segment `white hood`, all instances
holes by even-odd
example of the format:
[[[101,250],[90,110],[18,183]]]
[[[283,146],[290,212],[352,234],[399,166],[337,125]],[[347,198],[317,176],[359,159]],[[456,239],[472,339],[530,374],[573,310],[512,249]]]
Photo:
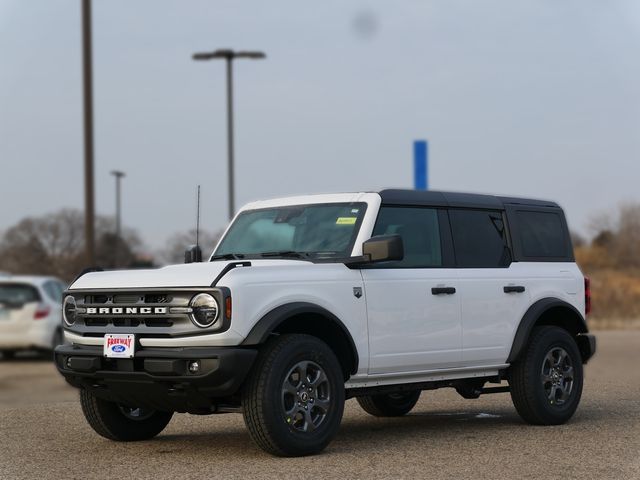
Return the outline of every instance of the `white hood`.
[[[209,287],[216,278],[229,263],[237,263],[243,260],[234,260],[172,265],[158,269],[130,270],[119,270],[87,273],[78,279],[70,286],[70,290],[93,289],[142,288],[187,287]],[[253,269],[264,266],[285,265],[309,265],[307,261],[293,260],[279,260],[250,260]]]

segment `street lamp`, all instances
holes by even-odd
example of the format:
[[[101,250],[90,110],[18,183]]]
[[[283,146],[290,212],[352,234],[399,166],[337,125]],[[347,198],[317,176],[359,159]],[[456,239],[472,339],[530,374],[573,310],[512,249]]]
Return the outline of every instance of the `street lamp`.
[[[229,221],[233,218],[235,212],[234,201],[234,162],[233,129],[233,94],[232,61],[237,58],[256,59],[263,59],[266,57],[265,53],[258,51],[234,51],[230,49],[219,49],[212,52],[195,53],[192,58],[195,60],[205,60],[224,59],[226,63],[227,101],[228,166],[228,193]]]
[[[125,176],[125,172],[115,170],[110,173],[115,176],[116,184],[116,234],[114,256],[114,267],[118,268],[117,267],[119,262],[119,254],[121,239],[120,241],[121,235],[121,179]]]
[[[95,266],[95,234],[94,201],[94,152],[93,129],[93,98],[92,63],[91,0],[82,0],[81,6],[82,24],[83,92],[84,161],[85,216],[85,236],[86,264],[90,267]]]

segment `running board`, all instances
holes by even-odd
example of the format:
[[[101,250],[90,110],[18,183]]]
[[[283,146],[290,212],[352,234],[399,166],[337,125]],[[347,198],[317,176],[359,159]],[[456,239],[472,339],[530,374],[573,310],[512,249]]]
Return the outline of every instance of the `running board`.
[[[504,393],[509,392],[510,392],[510,387],[508,386],[501,386],[499,387],[482,388],[481,394]]]

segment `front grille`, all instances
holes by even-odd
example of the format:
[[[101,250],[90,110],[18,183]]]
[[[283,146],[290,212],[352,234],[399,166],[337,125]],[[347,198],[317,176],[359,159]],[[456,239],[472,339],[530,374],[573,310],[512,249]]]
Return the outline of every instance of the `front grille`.
[[[68,292],[75,296],[77,305],[79,310],[75,324],[70,329],[85,336],[101,336],[107,333],[132,333],[142,336],[169,336],[202,333],[202,329],[197,328],[186,313],[171,313],[171,307],[187,307],[193,296],[207,289],[187,290],[177,289],[177,291],[160,291],[156,292],[134,291],[94,292]],[[95,308],[97,312],[89,314],[85,312],[90,308]],[[146,307],[151,309],[153,313],[145,312],[139,310]],[[109,308],[104,314],[100,314],[100,308]],[[157,314],[155,309],[160,307],[161,311]],[[114,314],[113,309],[117,309],[120,313]],[[126,309],[136,309],[135,313]]]
[[[139,291],[135,290],[107,292],[93,292],[71,291],[67,293],[74,295],[78,307],[77,320],[69,329],[84,336],[102,336],[107,333],[131,333],[141,336],[157,337],[188,335],[210,333],[193,325],[188,314],[184,313],[171,313],[172,307],[187,307],[195,294],[205,291],[211,292],[216,295],[222,295],[217,289],[205,288],[196,288],[192,289],[176,289],[172,291]],[[86,314],[88,308],[96,308],[96,313]],[[153,313],[139,310],[143,308],[149,308]],[[101,315],[100,308],[109,308]],[[223,298],[219,296],[219,302],[223,306]],[[118,309],[118,313],[114,314],[112,309]],[[126,309],[137,309],[131,312]],[[156,307],[160,310],[157,314]]]

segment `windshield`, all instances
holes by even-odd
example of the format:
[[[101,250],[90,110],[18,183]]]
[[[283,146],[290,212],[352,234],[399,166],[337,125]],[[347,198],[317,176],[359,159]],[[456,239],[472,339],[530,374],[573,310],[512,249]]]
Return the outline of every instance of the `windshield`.
[[[366,209],[366,203],[332,203],[278,207],[246,211],[240,214],[230,228],[211,258],[215,260],[222,258],[271,257],[349,257]]]

